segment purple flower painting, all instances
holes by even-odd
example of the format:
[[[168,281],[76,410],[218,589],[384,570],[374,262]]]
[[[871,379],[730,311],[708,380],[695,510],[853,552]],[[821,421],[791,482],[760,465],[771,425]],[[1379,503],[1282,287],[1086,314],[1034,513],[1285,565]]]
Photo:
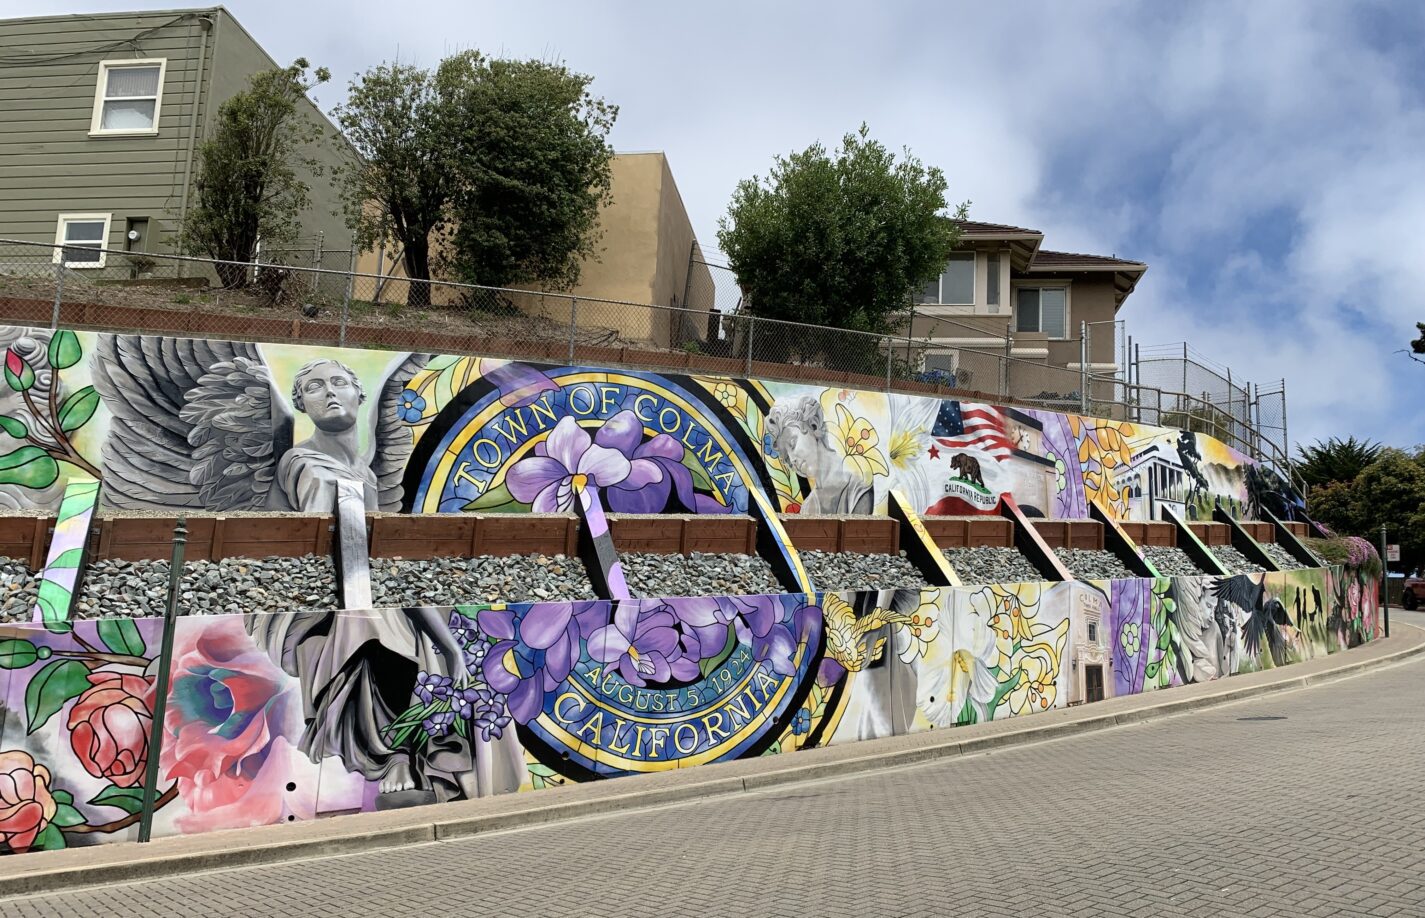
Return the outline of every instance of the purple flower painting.
[[[627,481],[635,472],[628,458],[617,450],[596,444],[572,417],[564,417],[546,439],[535,446],[535,455],[520,460],[508,471],[507,482],[511,495],[518,501],[531,504],[531,509],[538,513],[566,512],[573,508],[577,496],[587,506],[591,498],[591,489],[605,488]],[[652,480],[652,475],[662,476],[651,462],[636,471],[645,484]]]
[[[488,684],[495,692],[508,696],[509,713],[517,723],[527,723],[539,714],[546,692],[554,689],[568,677],[580,655],[580,638],[587,640],[607,619],[607,603],[594,601],[574,603],[538,603],[519,609],[485,609],[477,613],[480,630],[497,641],[483,657],[482,671]]]
[[[672,680],[689,681],[699,676],[698,658],[686,654],[677,629],[678,619],[669,605],[661,601],[626,601],[618,604],[611,623],[595,631],[587,642],[591,658],[612,667],[630,684],[644,688],[649,682],[661,683]]]

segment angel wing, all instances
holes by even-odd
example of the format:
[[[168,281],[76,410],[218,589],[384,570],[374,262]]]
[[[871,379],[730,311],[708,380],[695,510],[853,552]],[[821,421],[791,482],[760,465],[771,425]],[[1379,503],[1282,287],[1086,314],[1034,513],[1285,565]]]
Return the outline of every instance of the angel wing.
[[[95,355],[93,383],[111,413],[110,429],[102,451],[106,503],[125,509],[260,509],[265,507],[278,460],[292,444],[292,417],[254,343],[130,335],[99,335]]]
[[[375,410],[372,418],[371,457],[369,465],[376,478],[379,510],[389,512],[400,511],[404,496],[402,480],[413,449],[413,440],[409,427],[403,422],[399,410],[402,392],[408,387],[412,379],[433,359],[433,354],[413,354],[408,355],[390,371],[381,385]]]

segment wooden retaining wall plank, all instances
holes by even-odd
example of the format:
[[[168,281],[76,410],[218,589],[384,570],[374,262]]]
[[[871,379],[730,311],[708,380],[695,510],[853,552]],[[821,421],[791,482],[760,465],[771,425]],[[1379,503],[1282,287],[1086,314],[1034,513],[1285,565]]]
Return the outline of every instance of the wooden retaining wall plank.
[[[1139,546],[1151,545],[1156,546],[1175,547],[1177,540],[1176,527],[1171,523],[1159,521],[1148,522],[1142,521],[1118,522],[1123,532]]]
[[[444,514],[429,516],[377,516],[368,518],[370,533],[370,553],[372,557],[419,559],[469,556],[474,542],[476,519],[462,514]]]
[[[792,545],[799,551],[807,551],[811,550],[835,552],[840,550],[840,520],[832,517],[810,517],[793,514],[785,514],[778,517]]]
[[[900,546],[899,535],[900,526],[898,522],[888,517],[858,517],[845,517],[841,521],[840,551],[868,554],[897,554]]]
[[[1208,546],[1231,545],[1231,533],[1228,526],[1222,523],[1201,521],[1186,522],[1187,527],[1196,535],[1198,539]]]

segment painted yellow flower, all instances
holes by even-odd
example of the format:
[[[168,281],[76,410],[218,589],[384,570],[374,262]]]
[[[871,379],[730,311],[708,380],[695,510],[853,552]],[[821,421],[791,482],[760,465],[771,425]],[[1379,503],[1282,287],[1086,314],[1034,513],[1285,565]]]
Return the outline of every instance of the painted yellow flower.
[[[871,422],[863,417],[855,417],[842,403],[836,403],[832,426],[833,439],[844,454],[848,464],[868,484],[876,475],[887,476],[889,472],[885,457],[878,448],[879,436]]]
[[[1039,712],[1053,706],[1057,692],[1058,664],[1047,644],[1035,644],[1032,651],[1025,652],[1019,659],[1018,682],[1008,697],[1011,712],[1016,715]]]
[[[902,470],[909,469],[911,462],[922,452],[922,443],[925,437],[925,429],[921,429],[896,431],[892,433],[889,448],[889,456],[891,464]]]
[[[921,590],[919,606],[900,627],[909,639],[900,654],[901,661],[908,663],[917,658],[925,657],[929,650],[930,645],[939,635],[939,599],[942,591],[935,589]]]
[[[747,418],[747,394],[740,385],[724,378],[695,376],[694,379],[705,389],[710,392],[720,405],[725,408],[740,421],[746,422]]]

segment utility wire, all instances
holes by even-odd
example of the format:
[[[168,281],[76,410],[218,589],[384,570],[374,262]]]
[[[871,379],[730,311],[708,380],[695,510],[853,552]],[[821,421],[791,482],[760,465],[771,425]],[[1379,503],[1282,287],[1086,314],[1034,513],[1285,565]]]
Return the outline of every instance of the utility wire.
[[[110,42],[100,46],[37,58],[34,54],[0,55],[0,67],[13,66],[45,66],[64,62],[75,58],[104,53],[130,46],[137,50],[137,43],[148,36],[199,15],[195,13],[187,13],[159,25],[148,28],[132,36]]]

